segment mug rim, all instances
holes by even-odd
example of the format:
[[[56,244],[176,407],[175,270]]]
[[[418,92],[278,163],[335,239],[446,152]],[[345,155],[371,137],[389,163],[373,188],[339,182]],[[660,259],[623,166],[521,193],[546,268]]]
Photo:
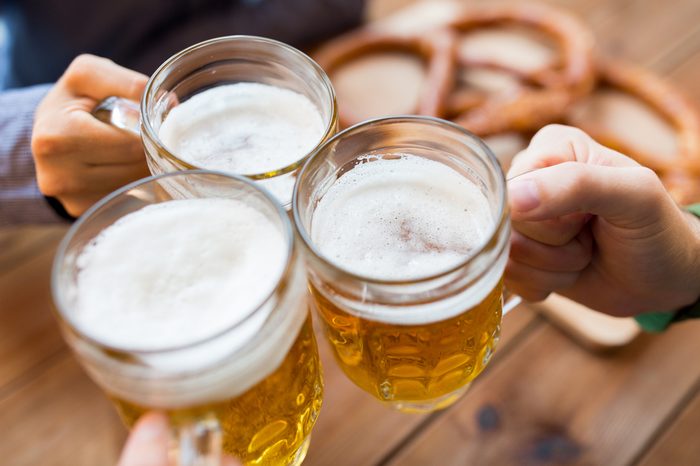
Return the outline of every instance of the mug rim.
[[[292,209],[295,227],[304,245],[325,265],[344,274],[352,279],[370,284],[391,286],[420,284],[433,281],[450,275],[468,266],[475,259],[481,255],[494,240],[499,233],[508,213],[507,204],[506,182],[502,168],[495,155],[482,139],[458,124],[442,119],[430,116],[416,115],[399,115],[397,116],[386,116],[363,121],[335,134],[311,154],[299,172],[292,196]],[[448,268],[428,275],[407,279],[384,279],[357,273],[352,271],[332,260],[322,253],[311,238],[300,217],[299,207],[301,194],[299,187],[309,172],[314,161],[323,158],[325,152],[329,147],[348,135],[360,132],[370,126],[396,124],[402,123],[417,123],[422,125],[442,128],[457,132],[471,140],[483,153],[488,168],[494,170],[498,195],[498,205],[497,214],[485,240],[467,256],[456,264]]]
[[[329,77],[321,67],[310,56],[290,45],[280,41],[264,37],[249,35],[229,35],[210,39],[194,44],[176,53],[162,63],[148,79],[140,104],[141,124],[145,135],[158,146],[159,153],[172,162],[178,165],[184,166],[186,170],[209,170],[202,167],[194,165],[180,158],[174,154],[164,145],[147,117],[147,109],[151,92],[156,85],[155,81],[171,66],[178,61],[195,52],[214,44],[229,42],[242,42],[259,43],[280,48],[300,59],[311,67],[321,79],[330,100],[331,112],[322,136],[313,148],[296,161],[283,167],[265,172],[252,174],[233,173],[254,180],[264,180],[290,173],[302,166],[306,161],[335,131],[338,114],[336,94]]]
[[[294,244],[295,240],[294,229],[286,211],[270,192],[253,181],[243,176],[219,171],[198,169],[170,172],[149,176],[130,183],[112,192],[98,201],[85,211],[69,229],[61,240],[55,253],[51,270],[51,293],[54,304],[52,308],[60,323],[65,325],[82,339],[95,346],[122,354],[143,355],[163,354],[193,348],[214,340],[244,324],[261,310],[278,291],[282,283],[286,282],[294,271]],[[58,282],[69,245],[85,223],[92,219],[97,212],[132,189],[170,177],[186,176],[211,175],[228,178],[233,181],[240,182],[259,192],[280,217],[287,250],[284,267],[279,278],[270,292],[240,320],[210,335],[179,345],[173,345],[155,349],[117,346],[103,342],[90,335],[74,322],[65,299],[65,291],[59,288]],[[119,216],[120,220],[135,211]]]

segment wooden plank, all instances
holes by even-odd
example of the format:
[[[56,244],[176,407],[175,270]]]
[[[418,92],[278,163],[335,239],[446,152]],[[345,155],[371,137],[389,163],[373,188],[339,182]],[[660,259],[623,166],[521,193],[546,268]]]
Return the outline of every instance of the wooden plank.
[[[58,238],[62,237],[67,229],[65,225],[56,225],[54,226],[28,226],[13,228],[8,228],[0,229],[0,276],[10,271],[16,266],[28,260],[33,256],[39,253],[46,247],[53,247]]]
[[[645,335],[613,356],[593,356],[574,344],[551,326],[542,326],[534,332],[472,391],[458,406],[423,432],[421,436],[387,463],[392,465],[537,464],[594,464],[617,465],[628,464],[655,434],[657,429],[700,379],[700,365],[692,364],[700,350],[700,322],[692,322],[675,327],[660,336]]]
[[[23,389],[0,401],[0,430],[3,434],[0,443],[0,457],[3,465],[34,465],[51,466],[55,465],[88,466],[114,464],[124,442],[126,431],[109,401],[88,378],[71,355],[65,353],[56,363],[28,384]]]
[[[36,423],[60,424],[61,428],[51,432],[61,444],[52,464],[95,464],[93,452],[104,451],[103,462],[116,456],[115,438],[122,439],[124,430],[119,423],[102,424],[103,420],[115,418],[108,403],[103,406],[97,401],[103,397],[74,362],[67,363],[68,354],[50,310],[51,300],[49,287],[50,269],[57,238],[34,258],[20,265],[0,279],[0,302],[4,303],[0,315],[0,408],[10,402],[14,411],[0,422],[0,432],[4,422],[17,422],[21,432],[27,433]],[[339,464],[367,464],[380,458],[421,422],[421,417],[405,415],[389,410],[348,381],[333,360],[325,341],[320,341],[325,371],[326,397],[320,420],[316,428],[307,464],[328,464],[329,459]],[[535,320],[534,313],[524,307],[508,316],[504,324],[503,341],[491,365],[496,365],[516,335]],[[94,437],[84,431],[85,417],[81,416],[62,416],[63,410],[80,402],[82,397],[99,408],[94,414],[104,432]],[[18,457],[26,464],[53,449],[54,445],[42,443]],[[0,440],[0,458],[6,453],[14,455],[17,436]],[[57,385],[55,398],[46,397],[42,387],[47,376]],[[76,451],[79,457],[72,463],[62,452]],[[363,443],[363,448],[356,448],[357,442]],[[89,447],[84,441],[90,437]]]
[[[320,465],[351,466],[375,464],[400,444],[404,438],[416,429],[420,429],[427,416],[405,414],[391,410],[352,384],[344,375],[333,359],[326,341],[319,341],[324,370],[325,392],[323,408],[314,432],[308,456],[304,464],[308,466]],[[486,373],[499,364],[502,357],[512,349],[520,334],[533,325],[539,324],[534,312],[522,306],[504,318],[502,340]],[[481,375],[474,383],[475,387],[485,375]]]
[[[671,386],[686,381],[683,375],[670,374],[661,355],[693,362],[694,354],[676,350],[670,343],[644,348],[643,343],[654,343],[656,338],[645,337],[623,352],[624,357],[601,358],[608,365],[588,367],[589,356],[566,347],[564,362],[558,353],[563,337],[547,326],[540,325],[530,314],[526,327],[532,334],[516,332],[526,344],[502,345],[488,371],[480,378],[462,403],[469,403],[476,394],[492,404],[469,408],[468,422],[478,413],[482,427],[476,437],[459,422],[451,419],[464,409],[463,404],[444,414],[418,418],[389,411],[348,382],[328,355],[327,348],[323,349],[326,372],[326,398],[306,464],[373,464],[403,445],[404,440],[416,437],[419,444],[424,444],[424,436],[444,422],[452,423],[454,429],[442,433],[446,438],[438,452],[460,456],[463,450],[453,448],[466,442],[478,450],[492,451],[496,442],[508,448],[515,440],[499,441],[496,437],[503,436],[503,419],[520,422],[522,438],[531,429],[533,442],[525,445],[560,459],[572,454],[571,436],[549,434],[564,431],[567,425],[576,434],[585,430],[580,424],[599,422],[605,407],[612,410],[610,425],[600,426],[601,432],[594,440],[613,431],[611,441],[585,445],[586,449],[611,448],[616,440],[623,451],[634,450],[626,445],[627,439],[621,431],[637,439],[634,429],[639,425],[648,440],[663,416],[657,414],[679,399],[662,400],[662,408],[656,407],[656,399]],[[48,269],[40,271],[40,267],[14,281],[16,271],[0,278],[0,387],[11,387],[0,399],[0,431],[9,433],[0,442],[0,458],[13,464],[113,464],[125,433],[108,403],[72,360],[51,343],[58,334],[51,319],[47,319],[47,301],[31,295],[33,286],[41,287],[37,277],[47,277]],[[557,3],[584,13],[602,39],[611,35],[621,41],[628,34],[622,47],[611,49],[639,59],[642,64],[665,63],[659,57],[675,51],[677,61],[696,50],[683,38],[696,36],[679,27],[676,32],[665,20],[656,27],[654,14],[642,14],[644,9],[636,5],[632,15],[640,21],[623,20],[624,29],[617,31],[619,15],[632,1],[565,0]],[[672,78],[700,99],[700,55],[695,55],[673,73]],[[490,394],[494,374],[509,374],[518,382],[511,391],[502,391],[495,394],[516,397],[517,404],[503,415]],[[685,24],[692,19],[693,1],[678,4],[674,1],[664,6]],[[537,400],[536,429],[510,412],[522,413],[531,398]],[[621,393],[629,382],[619,380],[618,373],[638,379],[642,388],[630,389],[632,400],[623,402]],[[8,297],[18,304],[15,314],[27,313],[28,317],[13,321],[5,310]],[[593,371],[595,375],[591,380],[570,376],[579,360],[586,373]],[[571,412],[570,418],[555,417],[556,423],[546,424],[548,410]],[[648,44],[640,47],[639,30],[650,36],[648,29],[667,36],[643,38]],[[653,415],[650,419],[640,417],[648,407],[640,403],[640,390]],[[629,351],[646,360],[642,367],[648,374],[640,373],[638,360],[628,355]],[[608,372],[613,374],[613,382],[596,386]],[[494,424],[502,423],[490,436],[482,430]],[[523,351],[533,357],[508,363]],[[653,392],[649,387],[651,376],[659,376]],[[513,314],[504,326],[507,335],[512,321],[519,314]],[[54,329],[53,337],[39,329],[45,325]],[[568,378],[573,386],[573,394],[569,393],[565,383]],[[19,261],[29,267],[30,261],[18,254]],[[549,364],[569,369],[556,371],[549,368]],[[676,338],[691,339],[695,335],[686,333]],[[537,343],[536,336],[555,343]],[[543,442],[534,442],[538,433],[543,435]],[[15,345],[24,335],[27,344]],[[651,0],[643,0],[637,5],[651,5]],[[532,355],[532,344],[542,347]],[[510,406],[511,400],[507,397],[500,403]],[[582,434],[575,439],[582,442],[587,438]],[[691,424],[693,434],[697,432],[697,424]],[[553,390],[546,388],[553,378]],[[604,464],[619,464],[613,461],[600,461]],[[580,408],[572,399],[582,400]],[[14,358],[20,359],[13,371]],[[668,435],[681,435],[672,429]],[[542,381],[537,371],[546,374]],[[33,245],[23,250],[35,251]],[[395,462],[407,453],[401,452]]]
[[[608,2],[618,4],[619,8],[612,14],[598,21],[592,20],[597,15],[595,11],[587,12],[586,17],[594,30],[601,50],[605,53],[644,65],[651,64],[681,45],[678,41],[687,32],[692,30],[697,26],[700,13],[700,2],[681,0],[672,0],[661,2],[654,0],[627,0],[622,2]]]
[[[698,442],[698,434],[700,430],[700,390],[695,389],[695,397],[670,427],[641,460],[637,465],[642,466],[696,465],[700,463],[700,442]]]
[[[33,257],[28,253],[23,255],[26,261],[15,264],[12,271],[1,276],[0,283],[0,346],[0,397],[6,396],[12,382],[17,381],[20,376],[29,374],[30,370],[65,347],[55,319],[51,314],[50,270],[56,245],[61,236],[59,233],[42,236],[42,244],[33,244],[38,251]],[[13,387],[18,389],[22,384]]]

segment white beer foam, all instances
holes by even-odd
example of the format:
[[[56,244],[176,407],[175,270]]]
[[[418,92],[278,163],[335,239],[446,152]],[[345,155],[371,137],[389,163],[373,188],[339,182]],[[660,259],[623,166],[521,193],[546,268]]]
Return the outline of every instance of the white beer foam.
[[[336,264],[359,275],[377,279],[408,280],[429,276],[449,269],[465,259],[486,242],[495,222],[488,200],[475,184],[446,165],[417,156],[392,154],[390,158],[363,156],[363,163],[340,177],[321,200],[314,214],[311,231],[312,239],[322,253]],[[338,294],[329,295],[322,287],[318,289],[348,313],[387,323],[402,325],[421,325],[448,319],[478,305],[497,286],[503,274],[508,256],[507,236],[499,240],[500,248],[485,272],[460,293],[426,304],[386,305],[354,299]]]
[[[86,368],[95,380],[113,395],[143,406],[170,409],[229,399],[248,390],[279,367],[296,338],[307,315],[305,304],[305,280],[301,260],[292,255],[292,271],[285,292],[266,300],[281,278],[287,264],[288,248],[283,233],[269,218],[242,201],[229,199],[183,199],[149,206],[125,216],[101,232],[78,256],[77,285],[67,293],[74,303],[71,322],[83,333],[97,341],[130,352],[135,360],[121,361],[69,333],[67,338],[86,362]]]
[[[281,169],[295,162],[307,154],[320,142],[326,128],[320,110],[305,96],[289,89],[258,83],[245,82],[214,87],[193,96],[171,110],[159,130],[159,137],[167,148],[183,160],[197,167],[244,175],[259,174]],[[280,176],[261,181],[284,205],[289,202],[295,180],[294,176]]]
[[[485,242],[494,222],[487,198],[476,185],[453,169],[441,163],[421,157],[404,154],[393,158],[364,157],[361,164],[341,176],[321,199],[314,213],[311,230],[312,239],[324,255],[343,268],[356,274],[374,279],[407,280],[425,277],[447,270],[462,261]]]
[[[82,252],[77,261],[78,267],[76,305],[72,316],[75,323],[83,332],[101,343],[124,349],[156,350],[187,345],[214,335],[240,322],[272,292],[284,269],[287,255],[286,243],[282,233],[266,216],[240,201],[228,199],[186,199],[151,205],[123,217],[100,233]],[[227,349],[245,344],[263,323],[254,326],[246,325],[245,329]]]

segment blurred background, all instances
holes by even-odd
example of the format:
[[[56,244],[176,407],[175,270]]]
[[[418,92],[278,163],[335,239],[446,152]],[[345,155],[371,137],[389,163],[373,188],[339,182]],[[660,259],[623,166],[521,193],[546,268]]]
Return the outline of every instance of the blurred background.
[[[505,166],[541,125],[552,122],[575,124],[655,169],[680,203],[700,201],[700,182],[684,163],[697,155],[688,141],[699,136],[697,108],[700,103],[700,1],[691,0],[552,0],[538,3],[510,2],[504,11],[520,20],[486,22],[487,27],[460,35],[453,73],[430,73],[445,23],[474,15],[464,8],[493,7],[493,1],[373,0],[366,4],[361,22],[341,21],[337,30],[326,29],[299,44],[326,68],[336,88],[345,124],[383,113],[419,113],[432,98],[430,110],[459,122],[486,138]],[[493,362],[461,401],[448,410],[421,417],[389,411],[348,382],[334,363],[324,341],[319,341],[325,368],[326,396],[305,465],[570,465],[700,465],[700,365],[695,362],[700,350],[700,322],[682,323],[659,335],[642,334],[632,320],[605,318],[559,298],[536,306],[522,305],[504,319],[503,337]],[[63,342],[51,313],[49,278],[53,253],[67,225],[0,227],[0,463],[11,465],[91,465],[114,464],[127,433],[109,402],[83,372]],[[292,15],[295,27],[306,27],[304,21],[334,21],[332,1],[322,2],[326,16],[305,19]],[[363,41],[379,41],[361,53],[343,51]],[[0,44],[8,45],[8,30],[0,24]],[[439,95],[434,91],[452,80],[449,94]],[[0,73],[4,73],[6,61],[0,61]]]

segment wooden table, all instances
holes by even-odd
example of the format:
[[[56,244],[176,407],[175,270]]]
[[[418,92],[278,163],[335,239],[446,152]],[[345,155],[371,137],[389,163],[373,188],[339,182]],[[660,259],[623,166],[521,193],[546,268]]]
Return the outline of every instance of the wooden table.
[[[643,335],[627,347],[612,354],[593,354],[581,348],[532,311],[523,306],[505,319],[503,340],[489,369],[476,381],[467,396],[449,410],[425,416],[406,415],[390,411],[348,382],[329,356],[328,348],[321,342],[326,384],[324,405],[305,465],[552,465],[556,464],[673,466],[700,465],[700,321],[682,324],[659,336]],[[113,465],[127,434],[108,401],[83,372],[63,342],[50,312],[49,273],[53,254],[64,228],[24,228],[0,233],[0,465]],[[554,2],[582,14],[596,32],[604,51],[633,60],[669,77],[700,103],[700,3],[696,0],[565,0]]]

